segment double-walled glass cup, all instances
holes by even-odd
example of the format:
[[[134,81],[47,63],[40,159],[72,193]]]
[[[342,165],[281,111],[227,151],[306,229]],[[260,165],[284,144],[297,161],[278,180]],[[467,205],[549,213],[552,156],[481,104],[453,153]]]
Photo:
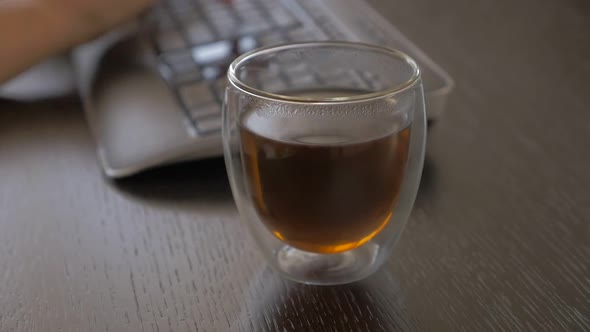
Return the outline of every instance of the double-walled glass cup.
[[[410,57],[396,50],[364,44],[341,42],[313,42],[275,46],[259,49],[237,58],[230,66],[223,115],[223,136],[225,160],[234,197],[242,220],[247,224],[262,252],[272,266],[288,279],[310,284],[340,284],[362,279],[377,270],[389,256],[408,218],[416,196],[424,159],[426,127],[423,91],[418,67]]]

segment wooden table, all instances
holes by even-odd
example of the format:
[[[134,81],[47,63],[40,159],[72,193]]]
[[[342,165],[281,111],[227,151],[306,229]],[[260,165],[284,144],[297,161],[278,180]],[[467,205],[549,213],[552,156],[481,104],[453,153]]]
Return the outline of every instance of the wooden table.
[[[409,224],[390,262],[378,273],[363,282],[337,287],[310,287],[283,281],[265,266],[243,224],[239,224],[221,159],[191,163],[155,171],[116,183],[104,178],[97,163],[93,144],[79,104],[73,99],[44,103],[21,104],[8,102],[0,103],[0,331],[391,331],[395,330],[442,331],[577,331],[590,329],[590,7],[585,0],[512,1],[434,0],[373,0],[373,4],[456,78],[457,86],[445,116],[430,132],[427,164],[419,198]]]

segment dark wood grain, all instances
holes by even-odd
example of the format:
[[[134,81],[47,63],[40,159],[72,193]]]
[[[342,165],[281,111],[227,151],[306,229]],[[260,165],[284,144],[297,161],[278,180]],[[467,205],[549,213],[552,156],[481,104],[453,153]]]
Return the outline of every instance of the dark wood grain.
[[[313,287],[284,282],[265,266],[244,226],[238,222],[221,159],[173,166],[114,183],[104,178],[96,160],[93,145],[79,104],[74,100],[32,104],[0,103],[0,331],[497,331],[590,331],[590,8],[584,0],[509,1],[433,0],[371,1],[376,7],[454,76],[458,84],[445,117],[430,130],[426,173],[412,218],[390,262],[379,273],[359,283],[336,287]]]

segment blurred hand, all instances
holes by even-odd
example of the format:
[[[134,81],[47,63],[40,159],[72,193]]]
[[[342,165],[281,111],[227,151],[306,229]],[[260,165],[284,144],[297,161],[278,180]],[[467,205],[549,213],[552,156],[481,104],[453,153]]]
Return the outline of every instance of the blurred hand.
[[[104,32],[130,20],[149,7],[156,0],[30,0],[38,3],[53,19],[63,22],[72,29],[72,42],[77,43],[86,41],[95,37]]]
[[[43,59],[68,49],[80,43],[85,42],[111,29],[132,19],[150,6],[155,0],[0,0],[0,44],[3,48],[0,52],[0,83],[9,79]]]

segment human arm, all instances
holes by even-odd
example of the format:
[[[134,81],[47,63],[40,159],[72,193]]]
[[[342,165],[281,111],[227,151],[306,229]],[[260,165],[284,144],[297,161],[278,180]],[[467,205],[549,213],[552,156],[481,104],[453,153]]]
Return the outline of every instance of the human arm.
[[[154,0],[0,0],[0,83],[9,79],[45,58],[63,51],[75,45],[93,38],[101,33],[122,23],[136,15],[149,6]]]

